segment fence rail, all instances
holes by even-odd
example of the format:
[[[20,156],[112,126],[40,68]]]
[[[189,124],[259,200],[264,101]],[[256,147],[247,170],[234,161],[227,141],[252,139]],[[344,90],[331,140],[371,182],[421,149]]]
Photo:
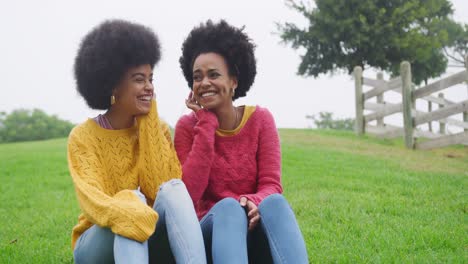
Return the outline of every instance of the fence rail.
[[[442,93],[437,96],[432,95],[463,82],[468,83],[468,54],[465,58],[465,70],[459,72],[419,88],[415,90],[411,75],[411,65],[407,62],[402,62],[400,66],[400,76],[387,81],[383,80],[383,76],[380,72],[375,80],[362,76],[362,68],[358,66],[354,68],[356,115],[355,131],[359,135],[369,133],[386,138],[404,137],[406,147],[413,149],[426,149],[437,148],[455,144],[463,144],[468,145],[468,95],[464,101],[456,102],[445,99]],[[402,127],[385,124],[384,118],[395,113],[403,113],[403,123]],[[383,101],[384,93],[393,91],[401,94],[401,103],[390,103]],[[462,133],[446,135],[446,124],[464,129]],[[416,100],[425,100],[428,104],[428,111],[416,110]],[[439,122],[439,132],[434,132],[431,125],[435,121]],[[418,129],[418,126],[428,123],[429,131]],[[455,119],[450,117],[457,114],[462,114],[462,120]],[[363,93],[363,86],[373,87],[369,90]],[[377,98],[376,102],[368,102],[373,96]],[[438,109],[432,110],[432,104],[438,105]],[[368,110],[372,112],[364,115],[364,110]],[[369,125],[373,121],[377,121],[377,125]],[[426,140],[418,140],[423,137]]]

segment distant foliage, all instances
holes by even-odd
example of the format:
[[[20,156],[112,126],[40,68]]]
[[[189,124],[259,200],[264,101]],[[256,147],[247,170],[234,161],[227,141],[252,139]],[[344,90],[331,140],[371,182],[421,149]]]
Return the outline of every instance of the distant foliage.
[[[451,63],[451,66],[460,67],[465,67],[464,56],[468,55],[468,24],[451,24],[448,28],[449,35],[450,41],[453,44],[449,47],[444,49],[445,54],[449,59],[449,63]]]
[[[320,74],[344,69],[350,74],[355,66],[376,68],[390,73],[395,76],[399,74],[400,63],[404,60],[411,62],[413,81],[417,84],[440,75],[445,72],[448,61],[444,53],[451,54],[451,57],[463,61],[461,54],[466,50],[466,25],[457,23],[450,18],[453,13],[452,4],[447,0],[322,0],[308,1],[288,0],[290,7],[304,17],[308,22],[307,26],[299,26],[290,22],[279,24],[279,31],[282,41],[303,52],[298,71],[299,75],[316,77]]]
[[[40,140],[63,137],[68,136],[74,125],[71,122],[62,120],[54,115],[47,115],[44,111],[37,109],[32,110],[18,109],[20,110],[15,110],[8,114],[4,112],[0,112],[0,143],[9,142]]]
[[[308,118],[312,119],[318,129],[324,129],[345,130],[353,130],[355,121],[353,118],[339,119],[333,119],[333,113],[329,112],[321,112],[320,111],[318,119],[314,116],[309,116]]]

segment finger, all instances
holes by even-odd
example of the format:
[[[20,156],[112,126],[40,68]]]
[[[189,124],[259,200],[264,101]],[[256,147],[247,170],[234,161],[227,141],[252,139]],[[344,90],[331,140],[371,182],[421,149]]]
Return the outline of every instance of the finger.
[[[247,206],[249,210],[249,211],[257,208],[257,206],[252,201],[248,200],[247,201]]]
[[[257,215],[249,221],[249,228],[247,229],[252,230],[253,230],[257,225],[260,219],[260,217],[261,216]]]
[[[245,207],[247,203],[247,198],[245,197],[241,197],[240,200],[240,205],[243,207]]]
[[[190,106],[196,105],[194,102],[189,99],[186,99],[186,104],[188,105],[192,105]]]
[[[249,219],[256,215],[258,215],[258,208],[254,208],[256,209],[249,210],[248,215]]]
[[[185,103],[186,105],[189,109],[193,109],[194,107],[193,103],[192,103],[187,99]]]
[[[254,224],[258,223],[259,219],[260,221],[260,215],[258,214],[256,215],[251,219],[250,220],[249,222],[252,223],[256,223]]]
[[[185,103],[187,107],[188,108],[196,112],[201,109],[200,105],[199,105],[195,102],[192,100],[187,98],[186,100],[185,98]]]
[[[189,95],[187,99],[188,100],[192,99],[193,97],[193,91],[190,91]]]
[[[186,101],[187,103],[192,105],[192,107],[201,108],[200,104],[196,101],[194,97],[190,97],[192,98],[187,98]]]

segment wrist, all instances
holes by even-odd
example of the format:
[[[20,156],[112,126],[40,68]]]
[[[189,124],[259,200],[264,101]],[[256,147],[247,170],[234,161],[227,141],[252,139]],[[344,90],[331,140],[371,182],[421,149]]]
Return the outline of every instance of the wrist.
[[[206,109],[201,109],[194,113],[199,121],[200,122],[205,122],[211,124],[216,128],[219,126],[218,120],[216,115],[212,112]]]

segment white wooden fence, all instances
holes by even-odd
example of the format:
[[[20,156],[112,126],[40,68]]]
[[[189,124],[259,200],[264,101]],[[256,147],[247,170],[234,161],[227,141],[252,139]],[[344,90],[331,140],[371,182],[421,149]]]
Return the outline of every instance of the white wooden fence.
[[[367,133],[386,138],[405,137],[406,148],[427,149],[436,148],[456,144],[463,144],[468,145],[468,95],[461,102],[455,102],[445,99],[442,94],[435,96],[431,95],[463,82],[468,82],[468,56],[465,56],[465,70],[422,87],[415,90],[411,77],[411,65],[407,62],[402,62],[400,68],[400,76],[385,82],[381,73],[377,74],[377,80],[363,77],[361,67],[357,66],[354,70],[356,97],[356,124],[355,129],[358,136]],[[403,113],[403,127],[389,125],[384,123],[384,118],[395,113]],[[384,102],[383,98],[384,92],[395,91],[402,95],[401,103],[392,103]],[[445,124],[464,128],[462,132],[449,135],[445,134]],[[428,102],[428,112],[416,110],[415,104],[416,100],[424,100]],[[439,133],[432,131],[432,121],[439,121]],[[418,126],[427,123],[429,126],[429,131],[418,129]],[[463,121],[449,117],[457,114],[463,114]],[[372,86],[371,90],[363,93],[363,85]],[[432,111],[432,103],[438,104],[439,109]],[[373,97],[377,97],[377,102],[366,102]],[[370,121],[376,121],[378,125],[369,125]],[[371,110],[371,113],[364,115],[364,110]],[[423,137],[426,140],[418,140]]]

